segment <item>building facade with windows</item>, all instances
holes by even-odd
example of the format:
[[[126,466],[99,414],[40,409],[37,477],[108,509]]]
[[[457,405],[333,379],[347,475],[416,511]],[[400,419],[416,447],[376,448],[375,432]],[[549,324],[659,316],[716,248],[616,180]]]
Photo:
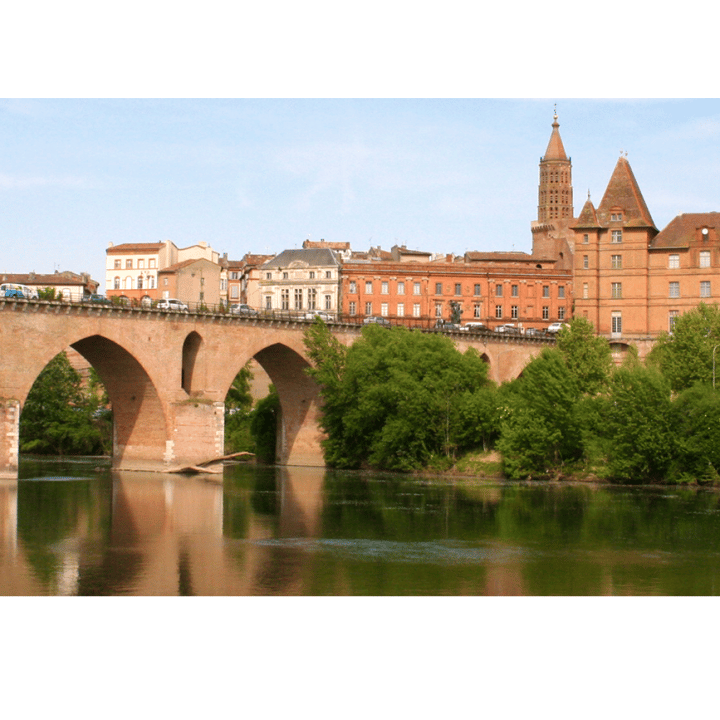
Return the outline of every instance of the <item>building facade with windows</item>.
[[[78,302],[88,295],[96,293],[99,285],[97,281],[91,279],[88,273],[79,274],[69,271],[56,272],[52,274],[38,274],[34,273],[20,274],[13,274],[9,273],[0,275],[0,282],[27,286],[39,291],[54,289],[56,298],[61,297],[64,301]]]
[[[306,313],[318,311],[334,314],[340,313],[340,289],[341,265],[335,252],[326,248],[314,249],[286,250],[260,266],[259,293],[262,309]]]

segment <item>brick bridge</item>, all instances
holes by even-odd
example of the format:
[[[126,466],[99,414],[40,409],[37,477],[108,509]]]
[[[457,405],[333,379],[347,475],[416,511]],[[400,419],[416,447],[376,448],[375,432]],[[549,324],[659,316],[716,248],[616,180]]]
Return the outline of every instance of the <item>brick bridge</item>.
[[[323,466],[316,385],[303,371],[308,365],[302,338],[308,321],[246,318],[219,314],[179,313],[149,309],[39,301],[35,302],[2,298],[0,302],[0,338],[3,342],[0,363],[0,476],[17,476],[20,410],[37,376],[55,355],[71,346],[94,367],[107,389],[114,413],[113,464],[120,469],[163,470],[175,465],[194,464],[224,454],[224,399],[238,371],[254,357],[270,377],[279,394],[282,415],[278,434],[278,463],[285,465]],[[452,336],[461,352],[475,346],[489,364],[491,379],[500,382],[517,377],[530,359],[552,340],[503,336],[473,336],[457,332]],[[360,325],[334,324],[333,334],[344,344],[350,344],[359,336]]]

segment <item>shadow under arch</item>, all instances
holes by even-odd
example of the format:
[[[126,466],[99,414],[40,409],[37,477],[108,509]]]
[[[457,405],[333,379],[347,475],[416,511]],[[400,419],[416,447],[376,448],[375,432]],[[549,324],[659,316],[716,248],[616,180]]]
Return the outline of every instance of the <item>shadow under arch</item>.
[[[203,342],[202,338],[196,331],[192,331],[187,336],[183,344],[182,355],[181,386],[184,391],[189,395],[203,388],[202,356],[200,352]]]
[[[96,371],[106,388],[113,410],[113,465],[118,466],[124,460],[157,462],[163,460],[168,436],[164,409],[157,390],[147,372],[132,354],[116,343],[100,335],[94,335],[72,343],[71,347],[83,356]]]
[[[310,366],[306,359],[284,344],[276,343],[257,352],[254,357],[269,376],[278,393],[281,410],[278,426],[276,454],[278,464],[324,467],[323,453],[320,445],[323,435],[318,424],[319,415],[318,400],[319,385],[304,371]]]

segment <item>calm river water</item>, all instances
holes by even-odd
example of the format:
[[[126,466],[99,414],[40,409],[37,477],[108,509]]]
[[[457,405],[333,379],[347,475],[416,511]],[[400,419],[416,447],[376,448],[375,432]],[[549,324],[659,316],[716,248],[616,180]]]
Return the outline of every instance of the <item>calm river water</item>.
[[[23,459],[19,481],[0,481],[0,595],[260,595],[354,595],[358,596],[447,595],[714,595],[720,593],[720,494],[714,490],[517,483],[416,478],[242,465],[225,468],[224,476],[187,476],[112,472],[96,460],[68,461]]]

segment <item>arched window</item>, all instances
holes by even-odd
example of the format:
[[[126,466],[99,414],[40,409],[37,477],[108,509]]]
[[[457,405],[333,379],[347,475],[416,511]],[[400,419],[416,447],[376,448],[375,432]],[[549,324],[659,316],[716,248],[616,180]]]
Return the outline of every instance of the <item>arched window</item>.
[[[114,279],[114,283],[113,286],[115,290],[119,290],[120,288],[120,278],[116,276]]]
[[[137,289],[143,289],[143,277],[141,274],[137,279]]]

